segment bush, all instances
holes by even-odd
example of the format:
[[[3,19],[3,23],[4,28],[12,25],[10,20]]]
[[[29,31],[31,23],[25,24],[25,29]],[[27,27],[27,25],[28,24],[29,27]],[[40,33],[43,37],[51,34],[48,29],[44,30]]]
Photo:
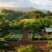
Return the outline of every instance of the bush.
[[[48,39],[51,40],[52,40],[52,38]]]
[[[35,48],[34,50],[33,46],[29,45],[27,46],[21,46],[16,49],[17,51],[18,52],[35,52]]]
[[[47,38],[40,38],[40,40],[47,40]]]
[[[32,40],[39,40],[39,38],[32,38]]]

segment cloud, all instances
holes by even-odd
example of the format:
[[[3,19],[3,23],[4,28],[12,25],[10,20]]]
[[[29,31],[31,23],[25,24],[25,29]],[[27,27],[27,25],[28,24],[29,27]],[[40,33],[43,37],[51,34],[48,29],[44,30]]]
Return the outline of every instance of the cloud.
[[[33,7],[39,9],[52,10],[52,0],[0,0],[0,7]]]
[[[18,0],[0,0],[0,7],[14,7],[17,1]]]
[[[52,5],[52,0],[29,0],[30,2],[41,5],[47,5],[45,6],[49,5]]]
[[[29,0],[34,6],[34,8],[43,9],[52,11],[52,0]]]
[[[0,8],[1,6],[6,7],[31,7],[32,5],[30,1],[28,0],[0,0]]]

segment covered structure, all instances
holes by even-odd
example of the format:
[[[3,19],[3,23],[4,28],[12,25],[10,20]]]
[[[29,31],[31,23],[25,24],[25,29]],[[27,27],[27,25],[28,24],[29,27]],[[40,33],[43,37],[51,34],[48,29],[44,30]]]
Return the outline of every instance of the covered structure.
[[[45,28],[46,33],[51,34],[52,32],[52,28]]]
[[[45,28],[46,32],[52,32],[52,28]]]

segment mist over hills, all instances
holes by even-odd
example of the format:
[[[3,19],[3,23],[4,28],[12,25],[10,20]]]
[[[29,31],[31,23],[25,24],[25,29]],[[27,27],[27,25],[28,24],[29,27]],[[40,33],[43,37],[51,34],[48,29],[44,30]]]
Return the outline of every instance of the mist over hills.
[[[5,9],[10,10],[19,11],[23,11],[21,12],[26,11],[30,11],[37,10],[37,9],[30,7],[25,8],[27,7],[1,7],[0,9]]]
[[[16,11],[26,12],[31,11],[38,11],[47,12],[49,10],[43,10],[31,7],[0,7],[0,9],[3,9]]]

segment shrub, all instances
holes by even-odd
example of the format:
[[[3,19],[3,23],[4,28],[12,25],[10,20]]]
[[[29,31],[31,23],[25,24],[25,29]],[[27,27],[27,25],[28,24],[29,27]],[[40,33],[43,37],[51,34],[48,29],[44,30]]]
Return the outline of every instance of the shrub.
[[[35,52],[35,48],[34,50],[33,46],[29,45],[27,46],[21,46],[16,49],[17,51],[18,52]]]

